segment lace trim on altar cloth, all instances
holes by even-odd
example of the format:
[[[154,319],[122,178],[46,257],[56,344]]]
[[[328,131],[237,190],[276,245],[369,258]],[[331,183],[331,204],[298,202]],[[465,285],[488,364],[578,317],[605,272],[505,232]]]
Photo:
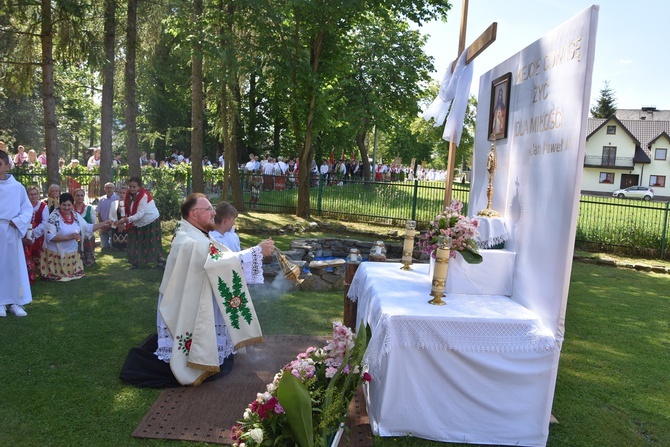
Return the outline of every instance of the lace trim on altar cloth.
[[[505,242],[508,238],[507,234],[495,236],[483,241],[481,240],[476,240],[476,242],[478,249],[490,249]]]
[[[225,323],[220,323],[218,322],[215,324],[219,363],[220,365],[224,363],[224,359],[234,352],[232,341],[228,333]],[[158,348],[155,353],[157,357],[167,363],[169,363],[171,357],[173,342],[171,333],[165,325],[157,325],[158,339]],[[216,315],[218,320],[220,315]]]
[[[394,319],[392,323],[388,315],[384,315],[376,327],[384,334],[374,334],[367,348],[364,361],[368,364],[374,377],[379,377],[382,358],[393,349],[404,348],[444,351],[512,353],[517,352],[535,352],[550,351],[557,348],[556,340],[549,330],[537,322],[502,323],[490,322],[473,322],[442,320],[410,320]]]

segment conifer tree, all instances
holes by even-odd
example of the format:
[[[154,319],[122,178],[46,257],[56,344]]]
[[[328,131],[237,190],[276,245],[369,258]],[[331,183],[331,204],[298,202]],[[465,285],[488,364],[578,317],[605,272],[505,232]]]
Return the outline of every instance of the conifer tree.
[[[609,118],[615,115],[617,108],[616,104],[615,93],[609,85],[609,81],[605,81],[604,86],[600,91],[600,96],[595,105],[591,109],[591,114],[593,118]]]

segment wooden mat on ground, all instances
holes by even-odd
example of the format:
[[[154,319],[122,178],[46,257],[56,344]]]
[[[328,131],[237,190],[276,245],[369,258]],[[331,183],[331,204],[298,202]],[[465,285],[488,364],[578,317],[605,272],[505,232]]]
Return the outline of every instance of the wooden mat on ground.
[[[220,444],[232,444],[230,429],[241,416],[250,402],[255,399],[257,393],[265,391],[266,384],[271,382],[275,374],[298,354],[310,346],[323,346],[325,337],[284,335],[266,336],[264,343],[246,348],[246,353],[236,355],[234,368],[230,374],[220,379],[204,383],[197,387],[185,387],[165,389],[132,434],[133,437],[201,441]],[[350,437],[343,436],[340,446],[356,446],[367,447],[373,445],[372,437],[363,394],[360,388],[349,409],[348,422],[350,429]]]

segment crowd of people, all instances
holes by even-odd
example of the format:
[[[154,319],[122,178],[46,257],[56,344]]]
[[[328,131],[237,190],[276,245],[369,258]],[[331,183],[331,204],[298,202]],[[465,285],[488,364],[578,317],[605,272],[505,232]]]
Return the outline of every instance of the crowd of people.
[[[24,307],[32,301],[31,284],[38,280],[67,282],[85,277],[85,270],[96,262],[96,230],[99,234],[101,251],[117,248],[122,236],[131,270],[152,263],[165,270],[159,291],[153,350],[131,350],[122,369],[121,378],[134,385],[160,387],[198,384],[211,377],[225,375],[233,367],[235,350],[262,341],[261,328],[255,315],[247,284],[263,284],[263,259],[274,252],[274,241],[267,239],[244,251],[234,227],[238,212],[230,203],[222,202],[213,207],[205,194],[191,193],[181,205],[181,219],[177,225],[167,261],[162,256],[160,215],[150,192],[144,188],[140,179],[132,176],[117,193],[114,183],[104,184],[104,194],[95,206],[86,203],[86,191],[80,187],[72,194],[60,191],[59,185],[50,185],[47,199],[41,200],[38,186],[23,187],[11,174],[9,155],[0,150],[0,273],[4,291],[0,296],[0,317],[6,317],[8,312],[20,317],[28,316]],[[243,311],[243,320],[231,317],[229,309]]]
[[[135,177],[130,178],[116,193],[115,183],[104,184],[104,194],[95,205],[86,202],[88,193],[82,188],[75,188],[73,193],[61,192],[60,185],[54,184],[49,186],[46,199],[40,201],[41,193],[39,186],[31,185],[25,188],[9,172],[11,168],[9,155],[4,151],[0,151],[0,200],[4,206],[0,215],[0,281],[7,286],[7,293],[0,298],[0,317],[5,317],[8,310],[18,316],[27,316],[24,306],[32,301],[31,286],[37,280],[65,282],[85,277],[85,269],[96,263],[97,231],[99,239],[101,252],[112,250],[125,251],[131,270],[153,263],[157,268],[164,268],[165,262],[162,250],[162,238],[159,212],[149,192],[143,188],[141,180]]]

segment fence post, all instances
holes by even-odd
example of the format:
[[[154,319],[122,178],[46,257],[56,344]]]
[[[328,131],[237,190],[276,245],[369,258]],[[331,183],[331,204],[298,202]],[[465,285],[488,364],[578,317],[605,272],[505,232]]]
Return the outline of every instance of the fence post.
[[[317,203],[317,215],[321,217],[322,205],[322,198],[323,184],[323,180],[325,176],[321,174],[319,174],[318,190]]]
[[[666,205],[665,209],[663,227],[661,245],[661,259],[665,259],[665,252],[667,232],[668,220],[668,216],[670,205],[670,201],[666,201]]]
[[[416,212],[418,197],[418,180],[414,178],[413,195],[412,200],[412,204],[411,219],[415,221],[417,220],[416,217]]]

